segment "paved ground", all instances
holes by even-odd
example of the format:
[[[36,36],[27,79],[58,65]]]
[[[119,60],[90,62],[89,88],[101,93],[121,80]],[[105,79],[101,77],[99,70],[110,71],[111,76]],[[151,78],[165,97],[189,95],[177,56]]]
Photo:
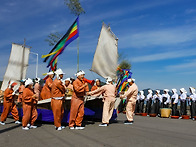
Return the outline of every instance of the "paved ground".
[[[117,123],[113,123],[107,127],[97,127],[100,122],[86,121],[86,126],[85,130],[71,130],[67,127],[61,131],[55,131],[53,124],[43,123],[38,123],[39,128],[26,131],[22,130],[20,125],[14,124],[13,118],[8,118],[5,126],[0,125],[0,147],[8,147],[10,146],[15,147],[27,147],[41,147],[45,146],[50,147],[72,146],[89,147],[101,147],[106,146],[123,147],[127,146],[146,147],[157,147],[178,146],[187,147],[191,146],[195,146],[196,142],[196,121],[188,120],[177,120],[165,118],[155,118],[149,117],[135,116],[135,123],[132,125],[124,125],[123,122],[125,119],[125,114],[119,114]]]

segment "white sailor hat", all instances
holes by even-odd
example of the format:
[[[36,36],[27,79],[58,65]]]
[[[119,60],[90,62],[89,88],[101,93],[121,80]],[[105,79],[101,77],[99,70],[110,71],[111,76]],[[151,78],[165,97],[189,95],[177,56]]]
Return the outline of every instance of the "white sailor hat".
[[[173,88],[175,89],[172,89],[173,94],[174,93],[177,93],[177,89]]]
[[[58,75],[65,74],[62,70],[61,68],[60,68],[56,70],[55,73],[56,74]]]
[[[154,90],[159,94],[160,92],[160,90]]]
[[[40,78],[36,78],[35,81],[37,83],[39,83],[41,79]]]
[[[151,89],[150,90],[149,88],[148,93],[153,93]]]
[[[71,81],[71,79],[70,78],[66,78],[65,81]]]
[[[184,88],[181,88],[180,91],[184,93],[188,93],[187,92]]]
[[[55,73],[52,71],[50,72],[48,72],[47,75],[53,75]]]
[[[195,93],[195,88],[193,87],[189,87],[189,88],[191,91],[191,93]]]
[[[169,90],[167,89],[165,89],[162,91],[169,92]]]
[[[25,82],[25,87],[27,87],[29,85],[33,84],[33,83],[32,79],[28,78]]]
[[[85,75],[85,72],[82,70],[78,71],[75,75],[77,77],[81,75]]]
[[[135,79],[131,78],[130,78],[126,81],[129,82],[135,82]]]

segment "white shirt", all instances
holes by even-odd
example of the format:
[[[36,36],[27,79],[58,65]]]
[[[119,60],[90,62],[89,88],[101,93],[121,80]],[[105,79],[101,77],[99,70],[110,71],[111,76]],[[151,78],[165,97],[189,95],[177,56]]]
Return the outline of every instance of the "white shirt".
[[[178,94],[176,93],[174,93],[171,98],[175,99],[174,100],[173,104],[174,102],[175,104],[178,103]]]
[[[161,95],[159,93],[158,95],[156,94],[154,95],[153,96],[153,100],[157,99],[158,98],[161,102]]]
[[[146,98],[147,101],[152,98],[152,94],[150,92],[147,96],[147,100]]]
[[[182,93],[180,96],[181,101],[182,100],[186,100],[187,96],[186,93]]]
[[[196,101],[196,94],[194,93],[190,95],[190,98],[194,101]]]
[[[140,98],[140,95],[137,95],[137,100],[141,99]]]
[[[163,97],[166,97],[167,98],[166,103],[169,103],[170,102],[170,95],[167,93],[167,94],[162,94],[162,100],[163,100]],[[162,102],[162,101],[161,102]]]
[[[144,100],[145,98],[145,96],[144,95],[140,95],[140,100]]]

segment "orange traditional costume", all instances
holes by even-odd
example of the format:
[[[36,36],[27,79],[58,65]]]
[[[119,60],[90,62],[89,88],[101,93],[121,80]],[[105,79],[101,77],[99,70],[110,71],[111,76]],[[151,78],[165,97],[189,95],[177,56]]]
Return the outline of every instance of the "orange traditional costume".
[[[54,75],[54,73],[53,72],[49,72],[48,74],[47,72],[48,78],[46,80],[45,84],[42,89],[41,91],[41,95],[40,95],[42,100],[46,99],[51,98],[51,91],[53,80],[49,75]]]
[[[30,123],[30,128],[37,128],[37,126],[34,126],[34,122],[35,122],[38,116],[38,115],[35,105],[37,104],[37,100],[36,95],[33,90],[33,81],[31,79],[27,79],[25,82],[25,87],[26,87],[23,92],[23,111],[22,126],[23,128],[21,129],[28,130],[29,128],[27,126],[28,123]]]
[[[70,129],[74,129],[74,126],[76,126],[75,130],[76,129],[84,129],[84,127],[81,127],[83,119],[84,113],[84,97],[85,95],[89,90],[87,83],[85,84],[83,80],[79,79],[79,76],[84,75],[86,74],[82,71],[80,71],[76,74],[77,78],[73,83],[73,87],[74,91],[72,95],[71,103],[70,114],[69,125]]]
[[[14,96],[15,94],[13,88],[13,87],[18,84],[13,82],[11,83],[10,83],[9,87],[5,90],[4,94],[4,98],[3,107],[4,105],[3,111],[1,115],[1,120],[0,124],[5,125],[4,121],[6,121],[8,115],[11,111],[11,113],[15,121],[15,123],[20,124],[19,119],[18,111],[16,107],[16,105],[14,101]]]
[[[64,114],[64,109],[63,105],[65,92],[65,87],[64,87],[62,82],[61,79],[60,75],[63,75],[64,74],[62,70],[60,69],[58,69],[55,73],[57,76],[57,78],[53,81],[51,93],[52,97],[51,102],[51,107],[53,112],[54,120],[54,124],[57,130],[59,130],[59,131],[63,129],[62,125],[61,127],[61,122],[63,118]]]

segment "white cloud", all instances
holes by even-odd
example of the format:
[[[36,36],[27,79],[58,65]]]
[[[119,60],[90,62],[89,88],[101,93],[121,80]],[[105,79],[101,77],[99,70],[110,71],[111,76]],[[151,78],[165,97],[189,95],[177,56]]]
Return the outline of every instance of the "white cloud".
[[[163,53],[159,53],[147,55],[142,56],[134,57],[130,60],[133,62],[146,62],[155,61],[164,60],[178,58],[183,57],[196,56],[196,49],[191,49],[189,50],[179,50],[168,52]]]
[[[184,11],[186,12],[184,13],[189,14],[196,13],[196,9],[188,9]]]
[[[185,43],[191,41],[196,40],[196,27],[194,26],[182,26],[180,27],[170,28],[166,29],[152,30],[135,33],[131,34],[131,31],[130,33],[122,34],[121,35],[119,38],[119,45],[121,45],[121,47],[127,47],[142,48],[152,46],[160,46],[177,45],[180,43]]]
[[[173,71],[178,70],[184,71],[184,69],[192,69],[190,68],[195,69],[196,69],[196,60],[192,60],[191,62],[181,64],[175,65],[171,65],[166,67],[166,69],[171,70]]]
[[[38,15],[43,14],[41,13],[45,11],[46,12],[44,13],[52,11],[52,9],[55,9],[61,7],[63,3],[64,4],[62,0],[35,0],[32,2],[31,2],[24,0],[16,0],[14,1],[6,1],[5,3],[1,3],[0,10],[0,22],[4,23],[5,22],[12,22],[17,20],[18,21],[27,17],[33,16],[37,14]]]

